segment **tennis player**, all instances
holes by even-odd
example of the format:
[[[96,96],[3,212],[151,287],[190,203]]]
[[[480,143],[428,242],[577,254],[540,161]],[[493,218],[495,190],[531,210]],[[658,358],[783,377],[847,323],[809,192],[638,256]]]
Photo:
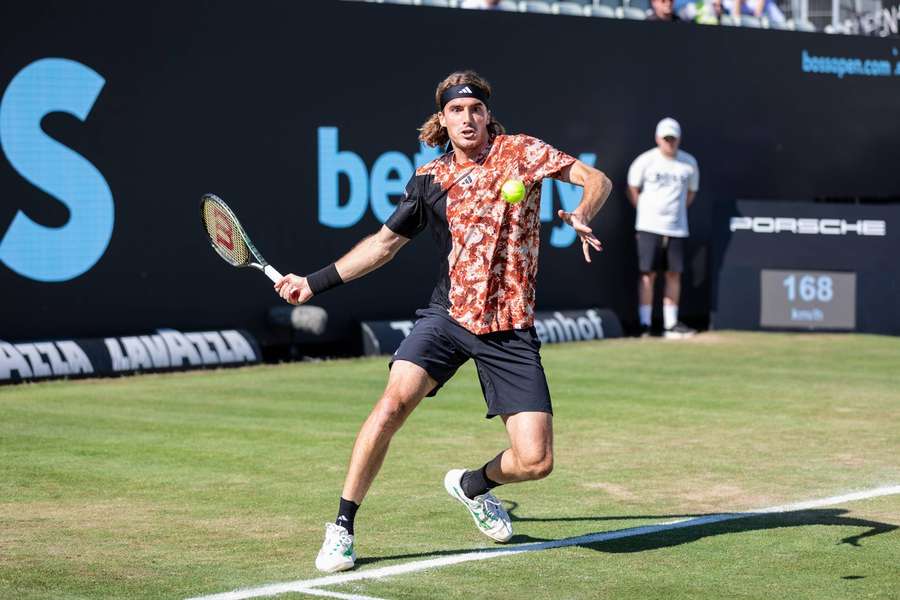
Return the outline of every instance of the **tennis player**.
[[[501,543],[513,536],[509,516],[491,490],[499,485],[545,478],[553,468],[552,406],[533,322],[539,243],[541,181],[549,177],[584,187],[582,198],[574,212],[559,211],[559,217],[578,232],[585,260],[590,262],[590,249],[601,250],[601,245],[588,225],[610,194],[611,183],[603,173],[535,138],[524,135],[507,135],[490,110],[491,85],[473,71],[454,72],[438,85],[436,92],[437,111],[420,128],[420,139],[433,147],[450,143],[449,151],[416,171],[394,213],[377,233],[364,239],[338,261],[306,277],[288,274],[275,284],[275,289],[287,302],[302,303],[334,287],[364,275],[387,263],[412,238],[429,226],[442,251],[441,273],[427,308],[417,312],[418,320],[391,360],[387,387],[362,426],[353,448],[335,522],[326,525],[325,539],[315,562],[318,569],[330,573],[355,566],[354,519],[358,509],[383,462],[392,437],[424,397],[434,395],[470,357],[474,359],[487,407],[487,418],[501,417],[509,437],[509,446],[478,469],[451,469],[443,479],[446,491],[466,508],[480,532]],[[525,198],[515,204],[503,200],[500,189],[506,181],[520,181],[526,186]]]

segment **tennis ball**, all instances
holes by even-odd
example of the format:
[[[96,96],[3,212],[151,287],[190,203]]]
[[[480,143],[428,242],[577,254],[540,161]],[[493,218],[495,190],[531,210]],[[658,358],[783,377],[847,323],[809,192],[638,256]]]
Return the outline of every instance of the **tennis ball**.
[[[501,194],[505,201],[511,204],[517,203],[523,200],[525,196],[526,189],[522,181],[518,180],[508,180],[502,185]]]

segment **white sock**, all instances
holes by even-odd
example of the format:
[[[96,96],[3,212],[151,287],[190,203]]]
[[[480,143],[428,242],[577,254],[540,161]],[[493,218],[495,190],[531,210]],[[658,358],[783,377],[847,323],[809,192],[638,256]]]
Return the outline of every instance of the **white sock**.
[[[645,305],[641,304],[643,305],[639,305],[639,318],[641,325],[649,326],[651,322],[652,310],[652,305]]]
[[[663,309],[664,322],[664,326],[666,329],[670,329],[674,327],[678,320],[678,306],[673,304],[664,304]]]

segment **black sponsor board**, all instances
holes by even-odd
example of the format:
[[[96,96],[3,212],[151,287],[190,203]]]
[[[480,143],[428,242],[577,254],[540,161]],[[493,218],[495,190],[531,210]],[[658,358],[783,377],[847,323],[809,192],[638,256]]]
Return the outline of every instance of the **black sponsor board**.
[[[681,315],[702,321],[709,309],[708,246],[714,205],[721,199],[900,194],[895,162],[900,134],[900,77],[841,76],[803,71],[802,55],[894,60],[892,40],[586,18],[333,1],[228,3],[35,0],[5,4],[0,26],[0,142],[0,291],[0,338],[11,341],[124,335],[166,324],[185,331],[236,328],[252,331],[264,346],[283,334],[270,331],[266,315],[275,298],[268,280],[255,271],[228,269],[211,250],[198,222],[197,204],[202,193],[215,192],[233,207],[261,252],[279,271],[306,273],[326,265],[376,228],[402,192],[405,175],[428,154],[418,145],[416,128],[434,111],[434,88],[444,75],[463,66],[478,69],[495,85],[491,109],[509,131],[532,134],[603,169],[615,183],[615,191],[593,226],[606,250],[586,265],[579,245],[554,213],[578,200],[578,190],[552,183],[544,203],[537,302],[542,308],[607,306],[627,321],[636,315],[637,260],[633,233],[634,212],[624,195],[627,167],[638,154],[653,145],[653,127],[662,116],[676,116],[684,128],[683,146],[699,159],[702,186],[692,209]],[[378,272],[316,299],[331,315],[327,337],[357,342],[359,322],[412,313],[428,301],[440,259],[428,235],[422,234]],[[483,45],[500,31],[515,31],[515,42]]]
[[[900,328],[900,265],[896,259],[900,254],[900,205],[857,205],[739,200],[729,205],[723,203],[717,213],[714,260],[717,279],[713,303],[713,326],[722,329],[758,329],[852,331],[898,335]]]
[[[247,365],[260,362],[259,344],[249,332],[234,330],[182,332],[170,329],[161,329],[152,334],[94,339],[60,340],[12,343],[0,340],[0,384],[50,379],[96,377]]]
[[[607,309],[592,308],[584,310],[536,311],[534,327],[542,343],[560,343],[622,337],[623,333],[621,324],[615,313]],[[401,320],[367,321],[361,322],[363,352],[367,355],[381,355],[394,353],[413,328],[415,321],[411,319]]]

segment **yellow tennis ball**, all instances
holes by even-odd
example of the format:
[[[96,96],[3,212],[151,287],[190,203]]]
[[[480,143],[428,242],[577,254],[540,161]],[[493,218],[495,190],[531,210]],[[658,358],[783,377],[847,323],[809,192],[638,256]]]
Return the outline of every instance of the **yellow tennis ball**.
[[[501,191],[501,195],[505,201],[511,204],[517,203],[523,200],[526,193],[526,189],[522,181],[518,180],[507,180],[502,186]]]

